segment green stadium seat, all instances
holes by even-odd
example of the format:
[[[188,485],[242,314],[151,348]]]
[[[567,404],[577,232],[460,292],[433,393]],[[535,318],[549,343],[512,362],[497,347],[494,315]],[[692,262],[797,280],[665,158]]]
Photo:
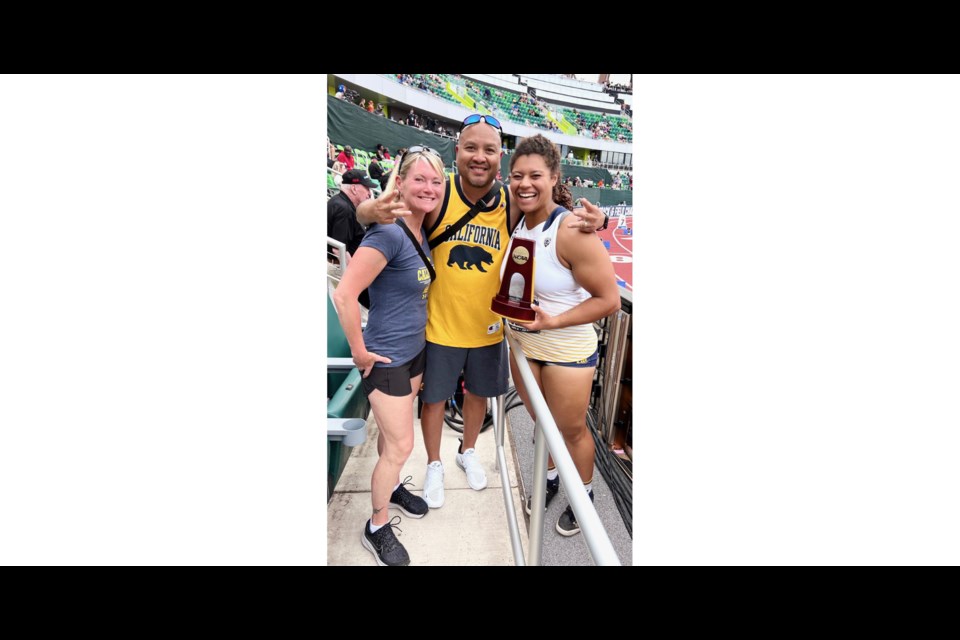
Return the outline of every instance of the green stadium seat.
[[[362,390],[362,375],[356,367],[348,372],[327,372],[328,391],[327,418],[357,418],[366,420],[370,410],[369,402]],[[327,292],[327,357],[350,357],[350,350],[330,295]],[[332,440],[328,438],[327,445],[328,475],[328,501],[331,497],[337,482],[345,467],[350,455],[350,448],[341,440]]]

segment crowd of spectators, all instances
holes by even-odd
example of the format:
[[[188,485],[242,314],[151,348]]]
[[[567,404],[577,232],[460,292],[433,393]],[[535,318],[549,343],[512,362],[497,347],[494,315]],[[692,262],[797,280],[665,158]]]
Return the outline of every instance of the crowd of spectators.
[[[418,114],[412,109],[406,114],[398,113],[396,109],[389,116],[381,103],[376,103],[372,98],[368,100],[361,97],[359,93],[342,84],[338,88],[335,97],[350,103],[355,104],[369,113],[390,119],[391,121],[396,122],[441,135],[453,137],[455,129],[452,125],[446,124],[427,114]],[[425,80],[428,76],[417,76],[406,74],[396,74],[398,80],[403,77],[403,83],[417,88],[426,87],[435,88],[437,80],[430,83]],[[431,79],[437,76],[429,76]]]
[[[438,74],[392,74],[393,79],[401,84],[425,91],[451,102],[459,102],[447,89],[447,84],[462,87],[475,103],[475,110],[492,114],[500,118],[528,126],[551,131],[563,131],[557,122],[564,120],[563,111],[552,106],[537,97],[534,88],[522,93],[502,90],[456,74],[445,76]],[[616,117],[620,122],[607,122],[602,125],[572,122],[576,130],[576,134],[594,139],[627,142],[632,141],[632,127],[629,123],[629,106],[622,104],[622,117]],[[426,130],[435,130],[427,126]]]
[[[595,182],[589,179],[583,179],[579,176],[568,176],[563,180],[564,184],[570,187],[603,188],[618,190],[632,190],[632,172],[628,171],[611,171],[612,178],[609,184],[602,179]]]
[[[502,103],[506,97],[512,96],[510,111],[513,120],[522,119],[524,124],[551,130],[560,130],[554,121],[546,117],[550,107],[533,94],[519,94],[482,84],[455,74],[450,78],[452,82],[464,85],[475,97],[479,105],[501,117],[506,117],[501,108],[494,106],[498,101]],[[614,123],[606,114],[591,114],[592,125],[577,108],[566,112],[567,120],[577,128],[577,134],[599,140],[631,141],[622,131],[632,132],[632,124],[624,119]],[[457,137],[456,127],[442,122],[428,114],[418,113],[412,108],[406,113],[393,108],[388,120],[444,136]],[[445,92],[445,78],[436,74],[392,74],[398,83],[433,93]],[[632,189],[632,171],[610,171],[613,178],[609,184],[569,177],[564,181],[571,186],[620,189]],[[387,118],[387,114],[382,104],[362,98],[358,92],[341,83],[334,97],[359,106],[367,112]],[[328,165],[338,175],[355,167],[352,149],[346,145],[341,152],[328,140]],[[385,175],[382,162],[391,160],[390,151],[378,144],[376,151],[370,153],[371,158],[376,158],[377,162],[365,167],[375,181],[382,182]],[[561,163],[583,166],[600,165],[599,151],[584,161],[573,158],[572,151]],[[394,157],[398,157],[403,150],[398,150]],[[536,125],[531,118],[544,124]]]
[[[609,92],[621,92],[632,93],[632,84],[624,85],[619,83],[613,84],[609,83],[605,83],[603,88]]]

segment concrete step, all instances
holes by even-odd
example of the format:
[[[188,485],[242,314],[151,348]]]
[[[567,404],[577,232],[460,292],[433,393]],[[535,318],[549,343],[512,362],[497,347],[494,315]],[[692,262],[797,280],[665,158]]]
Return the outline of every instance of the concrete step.
[[[459,434],[445,425],[442,432],[441,455],[445,470],[445,505],[439,509],[433,509],[421,519],[413,519],[391,509],[391,516],[400,515],[398,538],[410,554],[412,566],[449,565],[514,565],[514,559],[510,542],[499,472],[495,468],[496,452],[493,428],[479,435],[476,450],[487,474],[488,485],[483,491],[475,491],[467,486],[465,474],[455,463]],[[371,412],[366,442],[354,450],[328,506],[328,565],[376,566],[375,558],[359,543],[363,527],[371,513],[370,478],[377,459],[376,439],[378,431]],[[419,420],[414,420],[415,448],[401,474],[401,480],[410,475],[415,486],[407,488],[417,495],[421,494],[427,461]],[[505,445],[512,494],[517,515],[522,517],[522,509],[508,432]],[[525,524],[520,523],[521,539],[525,553],[528,546]]]

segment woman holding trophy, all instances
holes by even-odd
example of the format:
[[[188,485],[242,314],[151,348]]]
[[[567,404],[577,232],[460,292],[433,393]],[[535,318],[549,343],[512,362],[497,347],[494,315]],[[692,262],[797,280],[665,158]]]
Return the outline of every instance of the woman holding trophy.
[[[578,226],[586,222],[571,222],[572,196],[562,182],[559,151],[545,136],[537,135],[522,140],[510,158],[510,198],[524,215],[512,237],[532,240],[535,244],[533,321],[528,323],[509,322],[533,372],[538,385],[561,432],[588,495],[593,499],[594,443],[585,423],[592,382],[598,359],[598,339],[592,323],[619,310],[620,298],[612,265],[606,249],[595,235],[580,233]],[[572,536],[581,530],[571,509],[568,505],[557,521],[556,529],[561,535]],[[547,505],[559,490],[559,476],[552,459],[548,462]],[[511,358],[512,377],[517,390],[532,416],[528,394],[515,364]],[[594,204],[583,201],[589,211],[597,210]],[[508,260],[514,249],[512,245],[507,253]]]

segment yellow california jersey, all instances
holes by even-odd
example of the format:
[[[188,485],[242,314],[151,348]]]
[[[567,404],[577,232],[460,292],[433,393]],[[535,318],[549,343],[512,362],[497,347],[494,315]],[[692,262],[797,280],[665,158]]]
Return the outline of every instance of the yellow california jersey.
[[[501,264],[509,242],[509,198],[506,187],[502,187],[489,208],[484,208],[454,235],[432,250],[432,256],[437,276],[431,285],[428,306],[426,340],[437,344],[456,347],[478,347],[496,344],[503,339],[502,319],[490,310],[491,302],[499,289]],[[428,238],[432,240],[458,221],[473,206],[463,194],[457,177],[449,174],[445,198],[438,221],[428,232]]]

